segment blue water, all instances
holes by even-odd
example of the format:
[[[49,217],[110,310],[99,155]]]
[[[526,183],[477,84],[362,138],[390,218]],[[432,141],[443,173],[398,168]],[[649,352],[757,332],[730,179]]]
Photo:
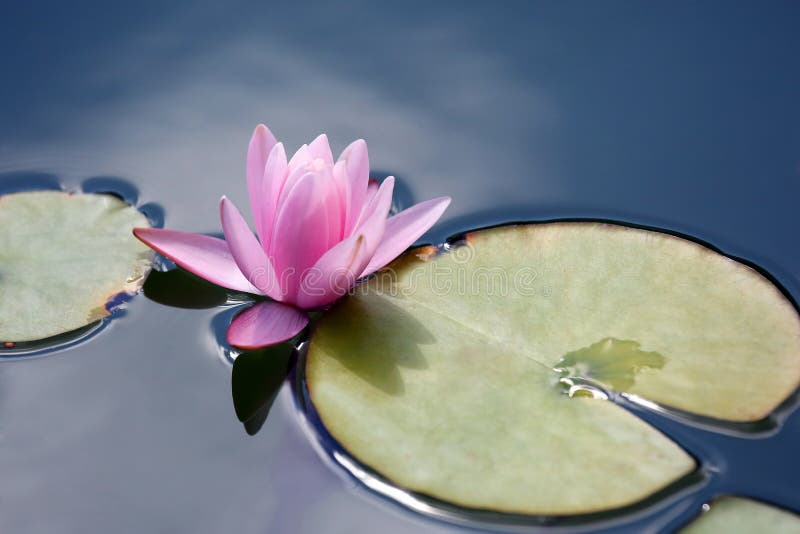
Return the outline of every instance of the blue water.
[[[139,205],[158,204],[165,227],[218,233],[217,200],[223,193],[245,207],[244,154],[252,127],[263,120],[292,148],[325,130],[338,150],[357,137],[367,139],[376,176],[393,173],[404,183],[406,202],[450,194],[454,202],[428,240],[503,221],[580,217],[608,218],[688,233],[766,268],[796,300],[800,295],[800,252],[796,237],[796,199],[800,197],[800,31],[800,7],[794,2],[603,2],[405,3],[395,6],[364,2],[310,6],[191,3],[177,2],[109,6],[101,2],[5,4],[0,21],[0,188],[54,186],[76,189],[88,179],[131,183]],[[199,306],[221,301],[212,293],[192,308],[157,302],[159,291],[124,303],[124,312],[86,342],[48,356],[0,361],[0,532],[12,532],[372,533],[461,532],[465,529],[426,519],[377,497],[319,458],[296,413],[289,386],[283,386],[259,431],[251,437],[238,420],[231,399],[231,357],[219,345],[215,328],[233,308]],[[659,414],[641,414],[713,466],[704,480],[672,496],[661,510],[636,512],[621,525],[587,525],[631,531],[672,529],[686,520],[704,500],[723,488],[800,510],[796,483],[800,470],[791,452],[800,444],[800,423],[794,413],[771,438],[746,439],[681,425]]]

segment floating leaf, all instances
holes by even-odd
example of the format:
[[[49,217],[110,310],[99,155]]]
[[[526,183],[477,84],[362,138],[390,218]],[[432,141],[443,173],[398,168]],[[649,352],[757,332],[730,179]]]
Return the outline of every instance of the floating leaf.
[[[735,497],[722,497],[712,502],[709,510],[705,512],[697,519],[681,530],[682,534],[752,533],[765,532],[772,534],[800,534],[800,517],[792,513],[767,504],[748,499]]]
[[[650,400],[706,416],[742,422],[762,418],[796,388],[800,374],[800,324],[794,307],[773,284],[753,269],[691,241],[661,233],[602,223],[554,223],[511,226],[476,232],[441,255],[432,247],[413,250],[347,297],[319,322],[310,342],[305,377],[312,402],[330,434],[357,459],[402,487],[467,507],[542,515],[579,514],[611,509],[637,502],[694,470],[694,461],[667,437],[608,400],[580,397],[580,392],[603,398],[597,388],[631,392]]]
[[[133,227],[148,226],[147,219],[140,212],[112,195],[70,194],[58,191],[37,191],[11,194],[0,197],[0,340],[7,342],[24,342],[43,339],[84,327],[108,315],[107,304],[121,293],[133,293],[140,288],[150,267],[153,253],[131,235]]]

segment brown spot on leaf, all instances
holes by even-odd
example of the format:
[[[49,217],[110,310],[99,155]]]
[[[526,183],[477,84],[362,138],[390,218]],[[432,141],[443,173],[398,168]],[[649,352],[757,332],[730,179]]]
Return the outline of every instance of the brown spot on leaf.
[[[439,249],[435,246],[431,245],[427,245],[417,248],[414,252],[415,256],[420,260],[424,262],[428,262],[435,258],[439,254]]]

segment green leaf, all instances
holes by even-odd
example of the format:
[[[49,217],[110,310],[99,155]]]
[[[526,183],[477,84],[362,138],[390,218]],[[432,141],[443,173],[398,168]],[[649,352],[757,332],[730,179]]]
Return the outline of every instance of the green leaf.
[[[634,503],[673,483],[694,469],[694,460],[664,435],[602,396],[597,388],[629,392],[655,402],[709,417],[743,422],[763,418],[795,389],[800,379],[800,322],[792,304],[769,281],[753,269],[688,240],[661,233],[602,223],[552,223],[495,228],[469,234],[461,245],[439,255],[433,247],[412,250],[337,305],[319,323],[310,342],[305,375],[310,397],[328,431],[356,458],[402,487],[467,507],[541,515],[579,514],[611,509]],[[581,398],[584,392],[601,398]]]
[[[735,497],[722,497],[712,502],[708,511],[703,512],[701,516],[679,532],[683,534],[712,534],[721,533],[734,534],[738,533],[747,534],[762,532],[773,534],[800,534],[800,517],[792,513],[773,506],[748,499]]]
[[[4,342],[25,342],[43,339],[81,328],[110,314],[105,305],[119,293],[134,293],[140,288],[150,267],[153,254],[131,234],[134,227],[149,226],[146,217],[134,208],[111,195],[73,194],[57,191],[38,191],[11,194],[0,197],[0,339]]]

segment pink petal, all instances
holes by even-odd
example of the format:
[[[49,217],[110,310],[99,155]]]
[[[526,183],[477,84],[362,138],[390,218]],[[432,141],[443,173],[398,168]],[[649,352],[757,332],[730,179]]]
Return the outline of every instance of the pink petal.
[[[324,161],[326,165],[331,166],[334,164],[332,152],[326,134],[321,134],[311,142],[308,146],[309,151],[314,158],[320,158]]]
[[[343,237],[342,213],[341,200],[337,185],[333,177],[331,167],[326,167],[320,171],[321,179],[320,186],[324,188],[323,197],[323,202],[325,207],[326,217],[327,238],[325,248],[326,250],[340,242]]]
[[[363,222],[354,235],[349,237],[326,252],[303,277],[297,299],[298,306],[309,309],[326,305],[345,294],[368,264],[382,240],[387,221],[386,217],[391,203],[393,179],[386,179],[374,198],[374,204],[370,217]]]
[[[227,331],[227,340],[230,345],[245,350],[251,350],[278,343],[292,338],[304,328],[308,322],[308,316],[301,311],[291,306],[275,302],[266,301],[258,303],[239,314],[234,318]]]
[[[280,193],[276,209],[280,210],[287,201],[291,192],[301,179],[310,173],[318,176],[317,182],[322,208],[325,214],[325,223],[317,227],[317,231],[323,232],[325,250],[342,240],[343,228],[341,213],[341,198],[330,168],[326,166],[317,170],[310,164],[304,164],[291,171]]]
[[[344,295],[355,282],[364,266],[364,255],[365,239],[363,235],[359,234],[347,238],[326,252],[304,276],[297,297],[297,305],[304,309],[311,309],[326,305]]]
[[[372,216],[376,209],[380,208],[381,212],[385,208],[383,215],[384,220],[387,216],[391,207],[391,203],[395,178],[389,175],[379,186],[376,182],[376,190],[374,194],[370,194],[369,188],[367,199],[361,212],[354,226],[354,233],[357,233],[359,228]]]
[[[290,172],[302,167],[305,168],[305,166],[313,161],[313,156],[310,151],[308,145],[302,145],[295,153],[290,160],[288,164],[289,166]]]
[[[249,144],[247,156],[246,170],[248,193],[253,217],[260,235],[262,235],[259,221],[262,219],[262,200],[261,191],[263,190],[262,181],[264,176],[265,166],[270,153],[277,141],[275,137],[265,125],[259,124],[255,129]]]
[[[372,256],[382,242],[387,222],[387,216],[391,205],[394,182],[394,177],[388,177],[380,186],[376,194],[367,207],[368,215],[364,220],[360,222],[356,230],[358,234],[364,235],[366,239],[364,252],[368,257],[363,259],[365,267],[368,262],[368,258]]]
[[[293,168],[290,161],[288,169],[288,175],[285,180],[278,193],[276,205],[277,210],[284,204],[288,195],[301,178],[302,178],[307,174],[312,173],[310,166],[304,163]],[[277,218],[277,211],[275,217]]]
[[[368,184],[367,191],[365,196],[364,203],[365,206],[369,204],[369,203],[378,191],[380,185],[378,181],[374,179],[369,179]]]
[[[238,267],[229,250],[228,246],[224,240],[208,236],[171,230],[148,228],[136,228],[133,232],[136,237],[146,244],[184,269],[212,283],[237,291],[259,294],[259,290],[249,283]]]
[[[267,255],[239,211],[233,203],[223,196],[220,202],[220,215],[227,245],[240,271],[261,293],[277,300],[283,300],[273,267]]]
[[[346,170],[350,185],[350,210],[348,214],[345,229],[345,235],[350,235],[361,212],[367,190],[369,178],[369,163],[367,145],[364,140],[360,139],[350,144],[342,153],[339,160],[346,162]]]
[[[308,172],[300,178],[279,205],[274,227],[270,253],[285,301],[294,302],[303,273],[315,263],[327,249],[328,238],[326,200],[326,188],[331,186],[324,182],[325,176]]]
[[[368,265],[361,276],[367,276],[387,264],[402,253],[435,224],[449,204],[451,199],[447,197],[440,197],[417,204],[401,212],[387,220],[384,236]]]
[[[344,236],[349,236],[351,232],[346,229],[349,212],[351,211],[351,192],[350,194],[351,187],[349,177],[346,168],[346,162],[340,159],[334,166],[333,171],[334,182],[336,184],[340,200],[340,216],[342,232]]]
[[[271,235],[280,194],[288,177],[288,166],[283,143],[277,143],[270,153],[265,167],[260,196],[261,210],[261,218],[256,220],[256,229],[264,252],[269,250]]]

